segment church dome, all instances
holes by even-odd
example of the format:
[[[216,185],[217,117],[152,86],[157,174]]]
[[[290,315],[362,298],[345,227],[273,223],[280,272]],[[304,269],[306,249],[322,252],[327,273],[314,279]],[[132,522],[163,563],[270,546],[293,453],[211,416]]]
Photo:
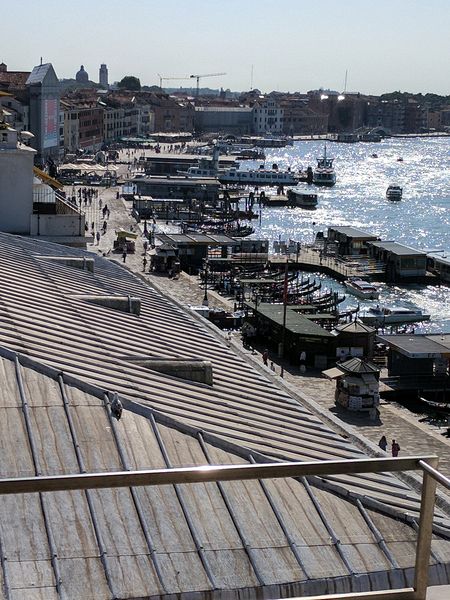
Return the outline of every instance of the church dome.
[[[88,74],[85,70],[83,64],[82,66],[81,64],[80,69],[76,74],[76,81],[82,83],[87,83],[89,80],[89,78]]]

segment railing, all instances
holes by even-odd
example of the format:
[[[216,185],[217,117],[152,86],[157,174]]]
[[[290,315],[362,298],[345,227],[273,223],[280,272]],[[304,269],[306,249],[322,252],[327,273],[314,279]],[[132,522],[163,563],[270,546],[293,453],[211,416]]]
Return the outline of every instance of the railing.
[[[183,484],[256,479],[336,475],[341,474],[393,472],[422,470],[423,475],[418,536],[415,563],[414,587],[391,590],[360,592],[356,593],[307,596],[307,600],[425,600],[427,587],[432,534],[436,487],[437,482],[450,490],[450,480],[437,471],[438,457],[434,456],[419,457],[359,459],[351,460],[252,464],[225,466],[210,466],[134,471],[16,478],[0,479],[0,494],[15,494],[90,489]]]

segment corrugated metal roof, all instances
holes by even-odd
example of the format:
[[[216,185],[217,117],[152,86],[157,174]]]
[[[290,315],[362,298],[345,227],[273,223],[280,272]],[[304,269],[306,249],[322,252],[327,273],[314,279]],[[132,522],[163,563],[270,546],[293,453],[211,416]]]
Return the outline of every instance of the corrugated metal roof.
[[[425,252],[421,251],[393,241],[380,241],[378,242],[370,242],[369,246],[370,245],[380,249],[385,250],[399,256],[406,256],[415,255],[426,256]]]
[[[0,592],[0,598],[138,598],[197,592],[197,598],[210,597],[212,589],[226,590],[229,598],[237,598],[242,587],[252,599],[265,588],[267,594],[302,595],[336,587],[340,591],[380,588],[393,576],[402,587],[414,562],[415,531],[411,526],[354,504],[306,481],[274,480],[110,489],[11,496],[0,496],[0,539],[3,556],[0,573],[4,585]],[[6,477],[147,469],[193,465],[246,463],[252,456],[244,447],[235,446],[122,399],[126,408],[119,423],[112,418],[109,406],[112,393],[84,383],[33,360],[0,348],[0,434],[3,448],[0,475]],[[431,577],[434,584],[446,581],[445,569],[450,560],[450,542],[434,539]]]
[[[276,459],[305,460],[362,457],[362,452],[341,436],[333,431],[308,409],[252,368],[199,322],[133,275],[116,264],[96,256],[94,273],[73,268],[44,257],[51,256],[94,256],[84,251],[0,233],[0,271],[3,277],[0,292],[0,344],[16,350],[101,388],[114,390],[146,407],[151,407],[178,421],[217,435],[223,439]],[[334,478],[333,485],[339,485],[343,495],[352,494],[374,498],[389,510],[395,509],[401,517],[405,510],[417,515],[419,496],[394,476],[379,474],[375,475],[352,475]],[[208,386],[159,373],[128,360],[129,356],[160,358],[200,358],[210,361],[213,367],[214,386]],[[141,298],[141,312],[139,316],[84,302],[79,296],[84,294],[132,296]],[[443,527],[448,527],[447,516],[438,512],[438,520]]]

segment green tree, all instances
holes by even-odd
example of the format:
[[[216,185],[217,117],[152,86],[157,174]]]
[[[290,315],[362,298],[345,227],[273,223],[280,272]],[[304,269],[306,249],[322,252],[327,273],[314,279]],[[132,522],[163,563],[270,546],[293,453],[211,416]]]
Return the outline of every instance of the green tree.
[[[141,87],[140,80],[134,76],[125,76],[118,84],[118,88],[133,91],[140,91]]]

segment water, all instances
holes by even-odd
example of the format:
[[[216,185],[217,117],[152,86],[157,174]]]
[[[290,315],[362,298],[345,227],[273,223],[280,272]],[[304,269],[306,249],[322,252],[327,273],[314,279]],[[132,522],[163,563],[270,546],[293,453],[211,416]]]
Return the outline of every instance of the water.
[[[312,242],[317,231],[326,231],[329,226],[351,225],[380,236],[384,240],[393,240],[424,251],[441,250],[450,257],[450,138],[415,138],[411,139],[389,139],[380,143],[364,143],[352,144],[328,143],[327,154],[335,159],[337,182],[333,188],[315,188],[319,195],[318,209],[314,211],[283,208],[265,208],[262,212],[261,224],[254,225],[256,238],[267,238],[272,242],[279,239]],[[431,315],[431,321],[416,327],[417,332],[450,332],[450,288],[446,286],[439,287],[414,285],[402,287],[382,285],[380,304],[421,309]],[[323,141],[295,142],[293,147],[266,150],[266,166],[276,162],[281,169],[304,169],[309,165],[315,166],[317,157],[323,154]],[[397,184],[404,188],[402,202],[393,203],[386,200],[385,193],[389,184]],[[335,289],[343,290],[342,285],[323,277],[325,283]],[[261,161],[246,161],[242,166],[258,167]],[[344,305],[355,306],[358,301],[349,296]],[[362,302],[363,307],[370,306],[370,302]],[[379,158],[371,158],[375,152]],[[401,156],[404,162],[396,161]]]

